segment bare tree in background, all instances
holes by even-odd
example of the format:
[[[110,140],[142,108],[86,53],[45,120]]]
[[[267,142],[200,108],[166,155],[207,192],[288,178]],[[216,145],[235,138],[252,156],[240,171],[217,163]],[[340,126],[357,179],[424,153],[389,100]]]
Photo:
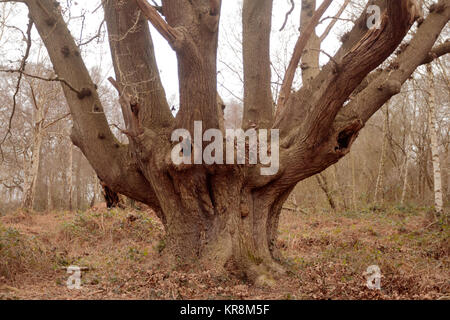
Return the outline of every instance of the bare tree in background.
[[[31,95],[35,111],[33,113],[33,134],[32,153],[30,161],[28,165],[28,170],[25,170],[26,173],[25,178],[25,184],[23,202],[23,207],[29,209],[33,208],[34,199],[36,190],[36,185],[38,174],[40,159],[41,148],[43,137],[43,126],[45,118],[45,109],[44,104],[38,103],[32,84],[30,86]]]
[[[436,95],[435,88],[434,77],[431,64],[427,64],[427,73],[429,84],[429,100],[428,109],[429,113],[428,115],[432,157],[433,172],[434,182],[434,187],[435,209],[438,214],[442,213],[443,209],[442,176],[441,178],[440,160],[438,146],[438,140],[436,124]]]
[[[377,203],[380,195],[382,203],[384,199],[384,194],[383,190],[384,186],[385,162],[386,164],[387,143],[388,143],[387,139],[389,128],[389,104],[387,104],[386,109],[384,113],[384,120],[382,136],[383,137],[382,142],[382,146],[380,158],[377,178],[375,188],[374,198],[374,202]]]

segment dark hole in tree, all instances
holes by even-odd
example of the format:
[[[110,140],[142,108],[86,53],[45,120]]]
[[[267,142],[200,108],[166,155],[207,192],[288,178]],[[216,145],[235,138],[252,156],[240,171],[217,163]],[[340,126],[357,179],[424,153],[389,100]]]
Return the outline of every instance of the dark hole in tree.
[[[139,113],[139,105],[136,103],[131,103],[130,105],[132,113],[137,117]]]
[[[350,143],[354,133],[352,130],[345,130],[341,132],[340,132],[338,136],[337,143],[338,141],[338,148],[336,149],[345,149],[349,147]]]

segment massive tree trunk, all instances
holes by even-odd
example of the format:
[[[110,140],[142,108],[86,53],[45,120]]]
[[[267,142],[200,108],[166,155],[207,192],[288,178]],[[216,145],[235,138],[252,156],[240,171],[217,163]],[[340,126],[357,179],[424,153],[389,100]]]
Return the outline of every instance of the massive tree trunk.
[[[215,270],[221,270],[227,262],[232,262],[241,269],[246,271],[246,275],[255,280],[267,272],[279,271],[282,269],[272,260],[280,258],[277,254],[275,244],[278,219],[284,201],[288,194],[278,195],[271,195],[261,191],[252,190],[244,185],[240,170],[236,169],[213,175],[200,172],[194,169],[195,173],[186,172],[185,174],[169,176],[163,184],[163,189],[166,195],[162,203],[162,207],[165,214],[165,222],[167,234],[167,252],[178,261],[185,263],[194,263],[199,261],[202,265]]]
[[[397,93],[418,66],[430,60],[430,50],[440,56],[448,51],[432,49],[435,41],[450,17],[449,0],[440,0],[438,9],[429,14],[412,39],[409,47],[395,59],[396,67],[379,72],[368,80],[363,89],[349,100],[351,94],[371,72],[386,60],[402,41],[416,18],[415,10],[411,10],[412,0],[376,1],[385,10],[379,29],[367,30],[365,14],[359,19],[334,58],[298,90],[284,96],[283,106],[274,117],[270,85],[270,40],[272,0],[243,0],[244,104],[243,127],[280,129],[281,145],[271,144],[271,153],[279,149],[280,165],[277,173],[269,176],[261,175],[264,165],[174,164],[170,157],[173,145],[171,135],[174,129],[185,128],[194,137],[194,121],[202,121],[202,134],[209,128],[220,128],[222,113],[217,106],[217,72],[216,63],[221,0],[163,0],[161,14],[145,0],[125,1],[111,0],[103,3],[116,78],[111,80],[119,92],[129,143],[123,146],[116,140],[110,130],[94,85],[58,8],[52,0],[25,0],[40,35],[46,46],[55,70],[62,84],[74,121],[72,140],[82,151],[102,180],[115,191],[153,207],[163,223],[167,233],[166,252],[176,264],[194,264],[201,267],[220,269],[227,265],[233,265],[254,281],[267,282],[270,274],[283,271],[279,263],[281,258],[276,245],[278,223],[283,203],[298,182],[319,173],[338,161],[348,153],[359,132],[369,118]],[[178,60],[180,95],[180,109],[175,119],[171,115],[159,77],[151,35],[145,17],[149,20],[174,49]]]

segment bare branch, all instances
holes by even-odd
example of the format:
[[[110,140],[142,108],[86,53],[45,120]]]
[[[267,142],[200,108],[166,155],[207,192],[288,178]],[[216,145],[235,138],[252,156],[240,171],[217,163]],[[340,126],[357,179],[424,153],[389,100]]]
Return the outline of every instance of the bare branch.
[[[221,116],[217,107],[217,59],[218,37],[218,27],[220,16],[221,1],[217,0],[211,1],[163,1],[163,10],[167,22],[155,14],[155,10],[148,16],[151,20],[167,38],[176,52],[178,61],[180,107],[175,120],[176,126],[185,128],[193,132],[195,121],[203,121],[203,129],[218,128]]]
[[[45,130],[49,128],[57,123],[62,120],[65,119],[71,115],[71,113],[68,113],[56,119],[45,125],[42,129]]]
[[[442,44],[436,46],[429,52],[424,60],[419,64],[422,65],[427,64],[444,55],[450,52],[450,40],[448,40]],[[353,95],[349,98],[353,101],[354,97],[366,88],[381,75],[382,71],[379,69],[369,74],[361,83],[358,87],[352,94]],[[398,62],[393,62],[391,66],[396,66]],[[405,49],[408,48],[409,44],[404,45]],[[403,49],[400,49],[398,53],[401,53]]]
[[[99,26],[99,27],[96,34],[89,39],[83,42],[81,42],[77,45],[80,47],[86,45],[90,43],[96,39],[100,38],[101,34],[101,31],[103,26],[105,22],[105,19],[103,19]]]
[[[137,167],[136,163],[132,160],[127,147],[120,144],[114,136],[110,128],[95,86],[72,35],[70,33],[60,11],[54,9],[54,0],[26,0],[29,12],[46,47],[55,71],[60,79],[66,79],[76,88],[83,88],[80,93],[87,93],[80,97],[66,86],[62,85],[64,93],[74,121],[71,136],[72,142],[79,147],[103,181],[107,182],[115,191],[129,196],[137,190],[135,198],[159,209],[159,205],[154,191]],[[141,193],[139,189],[146,190]]]
[[[33,25],[33,21],[30,17],[26,33],[27,37],[26,38],[26,50],[24,55],[22,59],[21,65],[19,69],[19,76],[17,82],[15,91],[13,97],[13,102],[12,111],[9,120],[7,132],[0,143],[0,147],[4,143],[11,131],[12,122],[16,111],[17,101],[17,97],[20,90],[21,83],[23,76],[22,72],[24,72],[27,62],[28,57],[30,53],[32,42],[31,36],[31,32]]]
[[[450,39],[448,39],[442,44],[438,45],[432,49],[425,59],[422,62],[422,64],[426,64],[431,62],[435,59],[440,57],[446,54],[450,53]]]
[[[295,5],[294,0],[290,0],[291,4],[291,6],[290,10],[286,13],[284,22],[282,26],[279,31],[281,32],[285,27],[287,23],[288,19],[290,15],[294,10],[295,9]]]
[[[155,28],[168,42],[175,50],[177,42],[182,38],[182,34],[175,29],[170,26],[161,16],[156,9],[152,6],[145,0],[136,0],[139,7],[147,18]]]
[[[56,76],[52,78],[46,78],[36,75],[30,74],[26,72],[20,70],[8,69],[0,69],[0,72],[9,73],[18,73],[30,78],[36,79],[49,82],[60,82],[67,86],[68,88],[78,95],[81,95],[81,90],[78,90],[73,87],[67,80],[60,78]]]
[[[319,38],[321,43],[322,42],[323,42],[330,32],[336,23],[340,18],[340,17],[343,13],[350,2],[352,0],[345,0],[344,4],[341,7],[331,22],[330,22],[325,30]]]
[[[280,113],[289,97],[291,90],[297,67],[301,59],[304,50],[310,38],[311,34],[317,25],[319,20],[321,17],[331,4],[333,0],[325,0],[321,5],[316,11],[311,19],[309,24],[299,37],[295,46],[294,52],[291,59],[287,70],[284,79],[279,98],[277,105],[277,109],[276,114]]]

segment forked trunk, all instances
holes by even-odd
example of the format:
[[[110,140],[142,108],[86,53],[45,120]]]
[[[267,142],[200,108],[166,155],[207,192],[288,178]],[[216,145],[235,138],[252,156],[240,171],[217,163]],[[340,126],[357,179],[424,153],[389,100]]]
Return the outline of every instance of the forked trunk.
[[[263,284],[271,281],[271,275],[283,273],[283,269],[279,263],[279,256],[275,245],[278,223],[282,205],[288,193],[277,198],[272,194],[249,190],[243,184],[238,172],[227,172],[216,175],[210,175],[200,170],[194,173],[179,173],[166,176],[164,183],[164,195],[161,199],[163,219],[167,234],[165,252],[167,256],[173,258],[172,262],[178,266],[189,265],[195,265],[199,267],[220,272],[227,266],[238,270],[252,281]]]

